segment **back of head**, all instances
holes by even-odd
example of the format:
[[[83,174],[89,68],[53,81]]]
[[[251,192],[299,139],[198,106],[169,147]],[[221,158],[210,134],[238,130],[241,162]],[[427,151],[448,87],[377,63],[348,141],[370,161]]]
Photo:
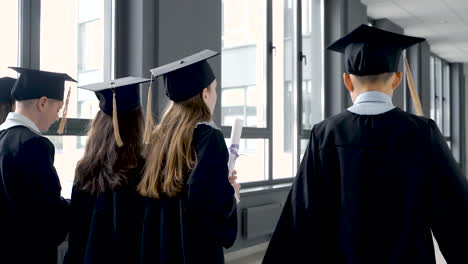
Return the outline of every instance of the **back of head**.
[[[143,166],[144,161],[142,153],[143,115],[141,107],[135,109],[127,112],[119,113],[118,117],[120,134],[125,143],[122,147],[118,147],[114,136],[114,132],[112,116],[100,110],[90,125],[85,151],[83,158],[78,162],[75,173],[75,184],[82,190],[95,194],[101,193],[107,191],[114,191],[124,187],[128,184],[136,184],[139,180]]]
[[[164,196],[172,197],[177,195],[182,189],[185,183],[185,175],[196,165],[196,156],[195,151],[192,145],[192,137],[197,123],[211,120],[211,114],[200,93],[182,102],[170,102],[166,109],[161,121],[157,126],[151,137],[148,153],[148,158],[142,180],[138,186],[138,190],[143,196],[157,198]]]
[[[328,48],[330,50],[343,53],[345,58],[345,72],[351,74],[359,76],[374,75],[390,72],[398,72],[400,59],[402,51],[418,43],[425,41],[425,39],[421,38],[403,35],[369,26],[363,24],[341,38],[332,43]]]
[[[353,75],[352,79],[356,80],[355,86],[356,85],[366,86],[381,85],[385,85],[391,78],[395,73],[393,72],[386,72],[388,73],[384,73],[373,75],[365,75],[363,76]]]

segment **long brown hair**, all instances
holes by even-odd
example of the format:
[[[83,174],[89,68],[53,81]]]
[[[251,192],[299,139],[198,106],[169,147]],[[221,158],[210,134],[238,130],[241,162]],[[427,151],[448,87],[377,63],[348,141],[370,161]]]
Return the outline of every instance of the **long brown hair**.
[[[118,114],[119,129],[124,145],[118,148],[114,135],[112,116],[106,114],[102,111],[99,111],[90,126],[88,137],[83,158],[78,163],[75,172],[75,183],[80,189],[94,194],[98,194],[107,191],[114,191],[129,184],[137,184],[140,178],[144,164],[144,159],[142,155],[143,115],[141,106],[136,109],[128,112]]]
[[[13,108],[14,102],[0,102],[0,124],[4,122],[5,121],[8,114],[13,111]]]
[[[143,196],[155,198],[160,198],[161,196],[174,197],[181,191],[185,183],[185,175],[196,166],[196,155],[192,143],[193,133],[198,122],[210,121],[211,117],[211,113],[200,94],[180,103],[170,102],[166,109],[161,121],[156,127],[151,137],[148,152],[148,159],[146,163],[142,180],[138,186],[138,190]]]

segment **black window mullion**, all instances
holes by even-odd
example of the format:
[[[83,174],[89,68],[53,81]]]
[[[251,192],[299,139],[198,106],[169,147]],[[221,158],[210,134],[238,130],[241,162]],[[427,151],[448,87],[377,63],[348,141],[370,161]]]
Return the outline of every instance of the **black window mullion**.
[[[294,178],[292,177],[290,178],[279,179],[275,180],[261,181],[250,182],[242,183],[242,188],[244,189],[248,188],[252,188],[266,186],[270,185],[279,184],[289,183],[293,182]]]
[[[19,48],[20,46],[19,55],[19,66],[28,68],[39,69],[40,65],[40,25],[41,5],[41,1],[31,0],[20,0],[19,5],[20,22],[19,25]]]
[[[50,136],[86,136],[89,125],[89,123],[93,120],[89,119],[68,118],[67,121],[65,129],[63,134],[58,134],[57,131],[61,119],[53,124],[51,126],[47,132],[43,133],[43,135]]]
[[[303,84],[303,69],[304,57],[303,48],[302,41],[303,43],[302,32],[302,0],[296,0],[296,6],[295,17],[296,21],[295,25],[296,39],[295,38],[296,43],[297,55],[296,59],[297,63],[296,94],[296,110],[297,114],[296,119],[296,143],[296,151],[295,160],[296,168],[299,168],[300,163],[301,147],[301,136],[302,126],[303,102],[302,98]]]
[[[273,112],[273,65],[272,66],[273,58],[273,52],[275,52],[275,48],[273,45],[273,28],[272,30],[273,23],[272,18],[273,20],[272,7],[273,3],[272,0],[267,0],[267,10],[266,19],[267,17],[266,26],[267,26],[266,33],[267,52],[266,57],[266,80],[267,102],[267,128],[272,134],[273,124],[273,120],[272,116]],[[268,144],[268,174],[268,181],[273,181],[273,138],[271,135]]]
[[[243,127],[242,131],[241,138],[263,138],[267,139],[271,137],[272,134],[270,129],[264,128],[244,127]],[[221,130],[225,138],[230,138],[231,134],[232,127],[230,126],[223,126],[222,125]]]

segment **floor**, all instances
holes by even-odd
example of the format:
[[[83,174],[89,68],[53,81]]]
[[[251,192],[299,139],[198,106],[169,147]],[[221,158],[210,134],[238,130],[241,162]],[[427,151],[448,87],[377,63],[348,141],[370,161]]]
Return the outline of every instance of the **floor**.
[[[264,254],[265,254],[268,243],[264,243],[245,249],[225,254],[225,263],[228,264],[261,264]]]
[[[257,245],[249,248],[234,252],[228,253],[225,256],[226,264],[261,264],[264,255],[267,247],[269,243],[262,243],[264,244]],[[437,243],[434,238],[434,244],[436,256],[436,264],[445,264],[447,263],[443,257],[440,251]]]

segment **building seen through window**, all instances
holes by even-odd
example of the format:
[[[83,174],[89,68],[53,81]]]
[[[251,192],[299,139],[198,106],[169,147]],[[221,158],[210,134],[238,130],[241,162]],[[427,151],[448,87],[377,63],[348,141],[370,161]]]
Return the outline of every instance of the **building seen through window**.
[[[112,7],[112,0],[80,0],[76,1],[48,0],[41,2],[40,63],[40,70],[66,72],[78,81],[79,85],[84,85],[109,80],[112,67],[111,51],[112,39],[112,25],[111,21]],[[66,197],[70,195],[76,164],[83,154],[86,140],[85,136],[49,136],[56,148],[55,165],[61,181],[63,190],[62,194]],[[71,94],[68,109],[68,118],[93,119],[99,109],[99,103],[94,93],[86,90],[76,89],[77,83],[66,83],[65,92],[71,87]]]

